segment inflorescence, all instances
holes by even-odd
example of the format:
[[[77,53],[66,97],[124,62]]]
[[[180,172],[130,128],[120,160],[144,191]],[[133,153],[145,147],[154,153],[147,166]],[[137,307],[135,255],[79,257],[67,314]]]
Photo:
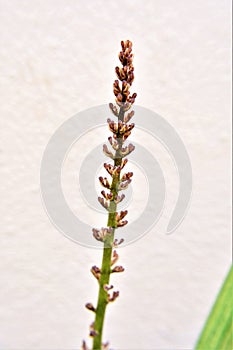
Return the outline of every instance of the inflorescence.
[[[100,184],[105,187],[98,199],[99,203],[105,208],[108,213],[108,220],[107,227],[103,227],[98,229],[93,228],[93,236],[98,241],[103,242],[105,249],[111,249],[111,254],[108,268],[103,271],[97,266],[91,267],[91,272],[98,282],[100,290],[99,298],[97,307],[94,307],[92,303],[87,303],[86,308],[96,314],[103,309],[100,304],[103,291],[105,296],[104,303],[107,304],[114,301],[119,295],[119,291],[113,291],[113,286],[103,282],[109,279],[110,274],[124,271],[123,265],[115,265],[119,259],[119,255],[115,249],[124,242],[123,238],[119,240],[114,238],[115,229],[126,225],[128,222],[125,218],[128,212],[126,209],[117,213],[117,206],[126,196],[120,192],[127,189],[132,180],[133,172],[126,172],[122,174],[124,168],[128,161],[126,157],[135,149],[134,145],[130,143],[126,146],[125,143],[135,125],[130,122],[134,115],[134,111],[129,111],[136,98],[136,93],[130,94],[130,88],[134,80],[134,73],[132,47],[132,42],[128,40],[120,42],[122,49],[119,54],[119,59],[123,67],[116,67],[115,70],[117,77],[113,84],[113,92],[115,96],[116,104],[109,103],[109,107],[114,116],[118,118],[116,122],[108,117],[107,121],[109,129],[113,135],[107,139],[111,148],[105,144],[103,146],[103,153],[112,160],[114,164],[104,163],[104,167],[106,171],[111,178],[110,182],[107,177],[99,177]],[[90,337],[94,338],[99,336],[99,333],[102,328],[101,322],[96,315],[96,320],[90,325]],[[103,350],[108,350],[109,343],[101,344]],[[87,344],[83,340],[82,350],[88,350]],[[96,349],[94,341],[93,349]]]

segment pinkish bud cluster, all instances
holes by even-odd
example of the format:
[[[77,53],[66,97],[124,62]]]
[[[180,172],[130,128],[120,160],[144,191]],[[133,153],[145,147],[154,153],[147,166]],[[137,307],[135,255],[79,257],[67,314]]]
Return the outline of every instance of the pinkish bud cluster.
[[[123,194],[119,195],[116,195],[114,199],[114,202],[117,204],[121,202],[125,197],[125,195]]]
[[[116,175],[119,175],[121,171],[121,166],[115,166],[110,164],[104,163],[104,167],[107,171],[112,177]]]
[[[126,225],[128,222],[127,220],[123,220],[123,218],[127,215],[128,211],[126,209],[125,211],[121,211],[119,214],[117,211],[116,216],[117,227],[121,227]]]
[[[122,147],[120,151],[120,155],[122,158],[130,154],[135,148],[135,146],[130,143],[128,146],[124,147]]]
[[[110,184],[107,178],[106,177],[102,178],[104,177],[99,177],[99,180],[102,186],[108,189],[110,189]]]
[[[121,178],[121,181],[125,181],[130,180],[133,175],[133,172],[126,172],[128,173],[124,173]]]
[[[96,239],[96,240],[104,242],[105,241],[107,237],[111,235],[113,231],[112,227],[103,228],[103,227],[100,229],[96,229],[94,228],[92,229],[93,235]]]
[[[129,135],[127,137],[130,135],[131,131],[134,128],[135,124],[133,123],[129,124],[125,124],[127,123],[121,121],[115,122],[108,118],[107,120],[110,131],[114,134],[113,137],[115,138],[119,138],[120,135],[125,135],[125,134]]]
[[[131,183],[131,179],[128,179],[128,180],[120,182],[118,187],[118,191],[125,190],[127,189],[129,184]]]
[[[121,106],[123,104],[121,103],[126,103],[133,104],[136,98],[137,94],[133,92],[132,96],[130,96],[130,92],[129,90],[133,82],[134,78],[133,56],[132,51],[132,43],[129,39],[125,41],[121,41],[121,45],[122,49],[119,54],[119,59],[122,65],[122,67],[116,67],[115,70],[118,80],[115,80],[113,86],[113,90],[115,97],[116,95],[116,100],[117,104]],[[119,81],[120,80],[122,84],[120,88]]]

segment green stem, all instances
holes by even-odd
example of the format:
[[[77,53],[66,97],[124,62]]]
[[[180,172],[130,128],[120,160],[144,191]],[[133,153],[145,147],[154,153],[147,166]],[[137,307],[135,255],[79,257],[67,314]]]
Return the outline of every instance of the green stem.
[[[108,302],[108,292],[104,288],[104,286],[109,284],[110,277],[111,271],[111,263],[114,238],[115,229],[117,226],[116,221],[116,217],[117,205],[114,201],[115,195],[119,194],[118,193],[118,187],[120,180],[120,174],[113,176],[112,181],[111,187],[111,191],[113,194],[113,200],[110,201],[110,203],[107,226],[114,228],[111,235],[104,243],[102,262],[101,271],[99,282],[99,289],[98,300],[96,309],[95,313],[96,313],[94,324],[94,328],[97,334],[93,339],[93,350],[101,350],[103,329],[106,309]],[[114,164],[116,166],[121,165],[122,158],[119,154],[119,151],[116,151],[115,155]],[[120,108],[118,117],[118,121],[123,121],[124,115],[124,109]],[[119,150],[122,146],[122,136],[118,134]]]
[[[112,247],[108,247],[110,242],[105,247],[104,245],[101,270],[101,274],[99,282],[99,289],[98,302],[96,310],[96,316],[94,324],[95,330],[97,331],[97,335],[94,337],[93,342],[93,350],[99,350],[101,349],[102,339],[103,328],[106,308],[108,301],[108,297],[107,293],[104,289],[104,285],[108,285],[110,277],[111,269]],[[114,233],[113,233],[111,237],[111,241],[113,241]]]

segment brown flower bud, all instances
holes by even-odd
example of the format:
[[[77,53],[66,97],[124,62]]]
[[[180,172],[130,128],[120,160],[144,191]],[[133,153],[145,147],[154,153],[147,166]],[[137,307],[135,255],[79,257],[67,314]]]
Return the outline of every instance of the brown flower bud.
[[[110,185],[107,178],[105,177],[106,178],[100,177],[99,176],[99,180],[102,186],[108,189],[110,189]]]
[[[126,98],[127,101],[127,97],[130,93],[129,91],[130,85],[126,80],[123,80],[122,85],[122,93]]]
[[[126,164],[127,164],[128,160],[129,159],[125,158],[123,159],[122,160],[121,165],[121,169],[123,169]]]
[[[125,271],[124,270],[123,266],[115,266],[112,270],[113,274],[115,271],[116,273],[121,272]]]
[[[116,133],[118,132],[118,123],[116,123],[109,118],[107,120],[109,128],[111,132]]]
[[[89,332],[90,337],[94,337],[99,333],[95,330],[94,326],[94,322],[92,322],[89,328],[90,328],[90,334]]]
[[[115,203],[117,204],[121,202],[125,197],[125,195],[123,194],[119,195],[116,195],[115,199],[114,200]]]
[[[113,231],[112,227],[103,228],[103,227],[99,230],[94,228],[92,229],[93,235],[96,239],[97,240],[103,242],[104,242],[106,238],[112,234],[112,229]]]
[[[119,220],[117,223],[117,227],[121,227],[125,226],[128,222],[127,220]]]
[[[127,123],[128,123],[133,116],[134,116],[135,112],[132,110],[131,112],[127,113],[128,114],[124,116],[124,122]]]
[[[124,123],[120,122],[122,123],[118,123],[118,130],[119,134],[124,134],[131,131],[134,128],[135,124],[134,123],[128,124]]]
[[[96,266],[92,266],[91,270],[90,270],[94,277],[98,280],[99,280],[101,272],[101,270]]]
[[[113,245],[114,248],[118,248],[120,244],[121,244],[125,241],[124,240],[122,237],[120,240],[116,239],[114,240]]]
[[[126,210],[124,211],[120,211],[120,213],[116,213],[116,221],[120,221],[121,220],[127,215],[128,211]]]
[[[121,181],[125,181],[130,179],[133,175],[133,172],[128,172],[122,175],[124,176],[121,177]]]
[[[134,92],[132,96],[128,96],[127,101],[132,104],[134,103],[137,96],[136,92],[135,94]]]
[[[123,101],[123,95],[121,93],[117,93],[119,94],[116,96],[116,102],[120,107],[121,105],[121,104]]]
[[[115,106],[111,103],[109,103],[109,107],[114,115],[118,117],[118,110],[116,106]]]
[[[130,154],[135,148],[135,146],[130,143],[128,146],[124,147],[121,148],[120,153],[122,157],[122,158]]]
[[[111,176],[113,176],[120,173],[121,169],[121,167],[119,166],[114,166],[110,164],[104,163],[104,166],[105,168]]]
[[[89,336],[92,337],[94,337],[98,335],[98,332],[95,330],[90,330]]]
[[[98,200],[101,205],[107,210],[109,209],[109,202],[105,200],[103,199],[105,198],[99,197],[98,196]]]
[[[113,285],[107,286],[109,285],[104,285],[103,287],[105,291],[109,291],[109,290],[113,289]]]
[[[115,291],[111,294],[113,295],[111,297],[109,293],[108,296],[108,301],[111,302],[115,301],[116,299],[119,295],[119,291]]]
[[[117,97],[119,93],[120,95],[121,93],[121,89],[119,85],[119,80],[115,80],[113,84],[113,91],[115,96]]]
[[[107,194],[104,190],[102,191],[101,192],[101,193],[106,200],[110,200],[114,197],[113,196],[112,192],[108,193]]]
[[[113,265],[118,261],[119,257],[119,256],[116,251],[117,250],[114,250],[112,256],[111,265]]]
[[[118,78],[118,79],[122,81],[127,79],[127,72],[127,68],[126,67],[125,67],[121,68],[117,67],[115,69],[116,74]],[[124,68],[125,68],[126,68],[125,70]]]
[[[130,136],[131,132],[129,130],[127,133],[126,131],[123,135],[123,141],[124,141]]]
[[[89,310],[95,312],[96,310],[93,305],[92,303],[88,303],[84,306]]]
[[[122,190],[126,190],[127,189],[129,184],[130,184],[131,180],[132,179],[128,179],[128,180],[121,182],[120,183],[118,186],[118,190],[121,191]]]

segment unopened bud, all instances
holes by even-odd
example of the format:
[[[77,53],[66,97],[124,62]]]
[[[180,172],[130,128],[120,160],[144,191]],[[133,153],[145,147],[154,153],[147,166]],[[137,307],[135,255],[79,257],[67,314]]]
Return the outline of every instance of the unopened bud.
[[[88,303],[84,306],[89,310],[95,312],[96,310],[93,305],[92,303]]]

